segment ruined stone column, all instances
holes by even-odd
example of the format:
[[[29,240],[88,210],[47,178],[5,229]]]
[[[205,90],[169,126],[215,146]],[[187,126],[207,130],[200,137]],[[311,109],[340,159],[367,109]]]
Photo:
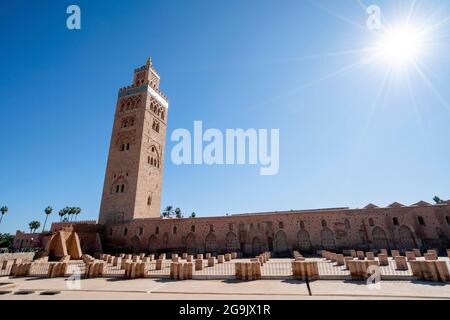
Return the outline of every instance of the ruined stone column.
[[[182,259],[185,260],[187,259],[188,254],[186,253],[182,253]]]
[[[227,253],[224,255],[225,261],[229,262],[227,261],[231,261],[231,254],[230,253]]]
[[[357,258],[357,255],[356,250],[350,250],[350,254],[352,258]]]
[[[421,257],[422,256],[421,251],[420,249],[413,249],[413,251],[416,257]]]
[[[326,253],[328,252],[325,250],[321,250],[321,257],[326,259],[327,255]]]
[[[293,277],[294,279],[303,280],[317,280],[319,277],[318,265],[317,261],[293,261],[292,264]]]
[[[431,260],[433,261],[411,261],[410,263],[413,275],[415,277],[420,280],[440,282],[450,282],[450,275],[446,261]]]
[[[330,253],[329,258],[330,256],[330,261],[333,263],[337,261],[337,254],[335,253]]]
[[[198,270],[203,270],[203,259],[196,259],[195,262],[195,268],[196,272]]]
[[[399,250],[391,250],[391,255],[392,257],[399,256],[400,256],[400,254]]]
[[[203,254],[197,254],[197,259],[203,259]]]
[[[135,256],[132,257],[132,261],[135,262],[140,262],[140,257],[135,255]]]
[[[193,262],[193,255],[188,255],[186,260],[188,261],[186,262]]]
[[[327,251],[325,251],[325,259],[327,260],[331,260],[331,252]]]
[[[231,255],[231,259],[237,259],[237,252],[232,252]]]
[[[414,252],[412,251],[406,251],[405,254],[408,261],[412,261],[416,260],[416,256]]]
[[[213,267],[215,262],[215,258],[213,257],[209,257],[208,260],[208,267]]]
[[[373,252],[366,252],[367,261],[368,260],[375,260],[375,257]]]
[[[115,257],[113,261],[113,266],[120,266],[121,264],[122,258],[118,257]]]
[[[155,260],[155,255],[153,254],[149,254],[148,257],[150,260],[151,261]]]
[[[388,255],[386,254],[380,254],[382,253],[378,254],[379,265],[382,266],[388,266],[389,264],[388,259]]]
[[[165,253],[161,253],[159,257],[159,259],[164,260],[166,259],[166,254]]]
[[[363,251],[357,251],[357,254],[358,260],[365,260],[365,255]]]
[[[132,255],[130,254],[126,254],[124,258],[126,259],[124,260],[132,260]]]
[[[347,262],[351,276],[353,280],[366,280],[371,274],[369,271],[369,267],[372,266],[378,266],[378,261],[374,260],[353,260],[351,261],[347,261]]]
[[[172,262],[176,262],[174,263],[180,262],[180,259],[177,255],[176,257],[172,257]]]
[[[450,258],[450,249],[448,249],[446,250],[448,258]]]
[[[349,269],[348,265],[348,261],[352,261],[355,259],[352,257],[344,257],[344,263],[347,270]]]
[[[193,274],[194,264],[192,262],[188,262],[183,264],[183,278],[186,279],[191,279],[193,278]]]
[[[235,269],[235,273],[236,279],[248,281],[251,280],[256,280],[261,279],[261,267],[259,263],[260,262],[239,262],[235,264],[236,268]]]
[[[173,262],[173,258],[178,258],[178,254],[176,253],[172,253],[171,256]]]
[[[434,260],[438,260],[438,256],[436,251],[434,250],[428,250],[427,253],[424,254],[425,260],[429,261]]]
[[[158,270],[162,270],[163,262],[165,260],[161,259],[157,259],[156,262],[155,269]]]
[[[387,249],[380,249],[380,253],[383,254],[387,255],[388,257],[388,253]]]
[[[217,261],[218,264],[223,263],[224,263],[224,255],[218,255],[217,259],[218,257],[218,263]]]
[[[205,255],[205,259],[209,259],[211,257],[211,253],[206,253]]]
[[[345,264],[344,261],[344,255],[342,254],[337,254],[336,256],[337,266],[343,266]]]
[[[408,266],[407,262],[406,257],[402,256],[395,256],[394,258],[397,270],[408,270]]]

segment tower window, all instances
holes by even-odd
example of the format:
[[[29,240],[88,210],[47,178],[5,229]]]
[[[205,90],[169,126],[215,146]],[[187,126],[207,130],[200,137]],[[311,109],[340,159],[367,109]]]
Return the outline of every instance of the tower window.
[[[425,226],[426,225],[425,222],[424,218],[421,216],[419,216],[418,219],[418,221],[421,226]]]
[[[139,230],[139,235],[143,235],[143,231],[144,233],[143,228],[144,227],[140,227]]]
[[[369,226],[373,227],[374,226],[374,222],[372,218],[369,218]]]
[[[214,232],[214,225],[210,225],[210,232]]]
[[[131,144],[127,143],[126,148],[126,150],[129,150],[130,149],[130,145]]]
[[[304,221],[300,221],[300,228],[303,229],[305,228]]]
[[[177,234],[177,228],[175,225],[173,228],[173,234]]]
[[[351,229],[351,227],[350,223],[348,219],[345,219],[344,222],[345,227],[347,230]]]
[[[284,228],[284,226],[283,222],[279,222],[279,228],[282,229]]]
[[[229,225],[229,231],[232,231],[233,229],[233,225],[231,222]]]
[[[151,196],[149,196],[147,201],[147,205],[150,206],[151,206],[152,199]]]
[[[120,185],[117,185],[116,188],[116,193],[118,193],[120,188]]]
[[[324,220],[322,220],[321,223],[322,227],[326,227],[327,226],[327,222]]]
[[[124,236],[126,236],[128,231],[126,227],[124,230]]]
[[[123,193],[125,189],[125,185],[123,183],[121,186],[121,192]]]
[[[393,220],[393,224],[397,226],[399,225],[399,222],[397,217],[394,217]]]
[[[191,232],[195,232],[195,225],[192,225],[191,228]]]
[[[125,144],[122,144],[121,149],[121,151],[124,151],[125,149]]]
[[[156,227],[155,230],[155,234],[159,234],[159,227]]]

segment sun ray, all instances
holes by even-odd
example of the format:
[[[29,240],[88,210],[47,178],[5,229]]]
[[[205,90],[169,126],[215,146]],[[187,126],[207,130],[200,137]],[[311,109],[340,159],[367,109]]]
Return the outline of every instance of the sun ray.
[[[419,129],[423,132],[424,130],[423,123],[419,110],[416,99],[415,98],[414,93],[412,89],[411,81],[409,72],[407,72],[406,75],[406,79],[407,87],[409,94],[414,113],[418,124]]]

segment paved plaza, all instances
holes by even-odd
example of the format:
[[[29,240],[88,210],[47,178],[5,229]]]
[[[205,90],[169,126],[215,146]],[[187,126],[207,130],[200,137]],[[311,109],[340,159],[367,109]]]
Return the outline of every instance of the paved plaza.
[[[251,299],[350,299],[450,299],[450,284],[413,281],[381,281],[379,289],[370,289],[364,282],[333,280],[322,280],[310,282],[308,290],[308,284],[302,281],[292,280],[264,280],[244,282],[233,280],[197,280],[175,281],[167,279],[155,279],[151,278],[127,280],[114,278],[104,278],[82,279],[80,290],[68,289],[66,278],[55,278],[51,279],[41,278],[10,278],[1,277],[0,282],[0,300],[76,299],[110,299],[125,300],[129,299],[150,300],[166,299],[171,300],[206,299],[223,299],[228,300]],[[28,290],[29,294],[19,294]]]

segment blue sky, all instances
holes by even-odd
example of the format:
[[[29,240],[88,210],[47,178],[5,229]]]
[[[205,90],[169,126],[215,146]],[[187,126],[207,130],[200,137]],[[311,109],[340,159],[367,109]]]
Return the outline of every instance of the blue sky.
[[[193,120],[202,120],[204,128],[280,128],[280,170],[276,176],[259,176],[259,166],[176,166],[166,160],[163,185],[163,207],[169,204],[181,208],[187,214],[194,211],[200,216],[207,216],[249,212],[347,206],[362,207],[371,202],[383,206],[395,201],[410,204],[423,199],[431,202],[434,195],[450,199],[449,92],[448,21],[434,31],[439,44],[434,44],[420,60],[429,80],[428,84],[411,66],[392,77],[376,99],[388,67],[378,61],[349,69],[345,68],[363,59],[364,52],[355,51],[347,54],[327,54],[364,48],[374,42],[374,35],[365,27],[368,16],[363,3],[356,1],[271,1],[267,0],[227,1],[13,1],[0,3],[0,65],[1,69],[0,86],[1,151],[0,160],[0,204],[10,208],[0,227],[0,232],[14,232],[18,229],[26,230],[30,220],[44,220],[44,208],[50,204],[55,210],[50,220],[58,221],[57,211],[64,206],[78,206],[83,209],[79,219],[96,219],[98,214],[118,88],[130,84],[134,68],[144,64],[148,54],[162,78],[161,88],[170,98],[166,159],[174,143],[170,142],[170,133],[177,128],[193,129]],[[450,4],[446,1],[419,1],[413,18],[432,24],[450,16]],[[395,23],[406,15],[409,1],[374,1],[382,8],[383,16]],[[81,7],[82,31],[69,31],[66,27],[66,9],[72,3]]]

